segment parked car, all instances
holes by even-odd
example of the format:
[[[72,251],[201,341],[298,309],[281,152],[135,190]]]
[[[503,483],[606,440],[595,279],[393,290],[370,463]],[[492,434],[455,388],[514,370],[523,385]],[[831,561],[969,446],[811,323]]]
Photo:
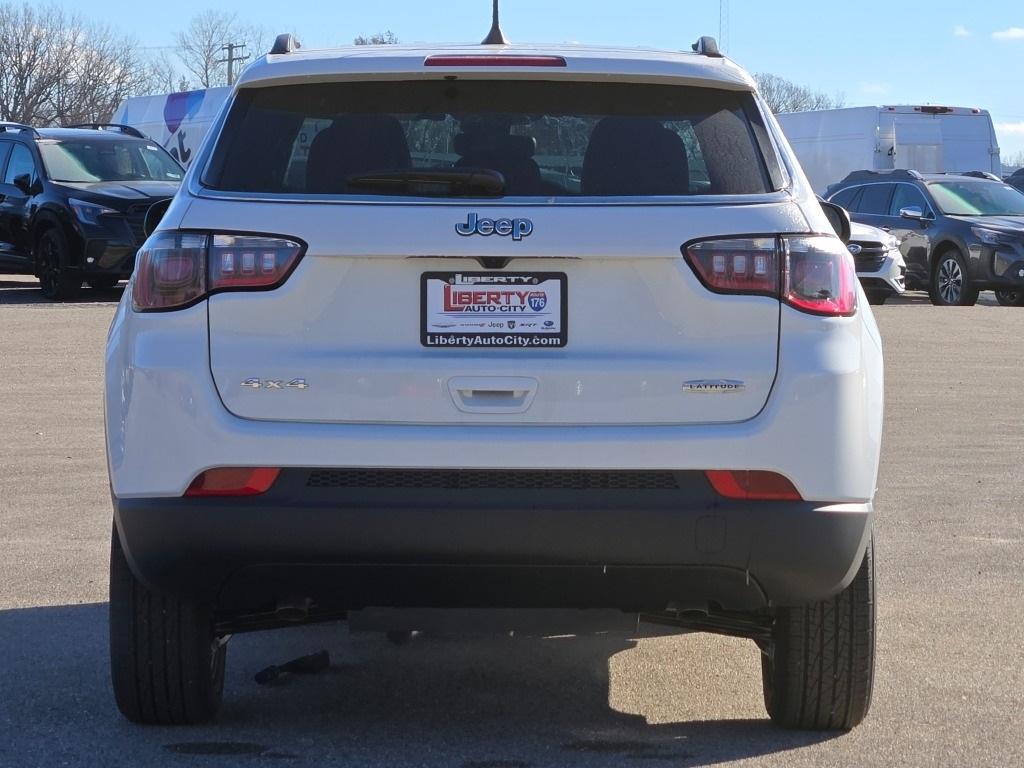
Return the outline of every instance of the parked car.
[[[854,222],[851,226],[851,233],[848,248],[853,256],[857,274],[870,304],[883,305],[888,298],[903,294],[906,290],[905,286],[906,264],[897,239],[881,229]]]
[[[879,227],[898,238],[907,266],[906,283],[908,288],[927,290],[935,305],[974,305],[981,290],[995,290],[1000,302],[1021,305],[1019,300],[1024,283],[1024,194],[986,172],[955,174],[921,174],[915,171],[898,170],[889,172],[861,171],[851,174],[829,189],[828,199],[848,210],[853,221]]]
[[[882,345],[870,308],[860,304],[853,259],[816,199],[749,75],[704,38],[688,53],[561,46],[389,46],[304,52],[282,35],[269,55],[246,68],[163,220],[147,240],[112,324],[106,355],[106,432],[114,515],[110,584],[110,647],[114,696],[125,717],[143,723],[193,723],[213,717],[221,700],[228,638],[241,632],[345,617],[352,628],[386,631],[487,626],[514,630],[530,610],[530,626],[636,627],[637,620],[749,638],[761,648],[766,709],[775,723],[792,728],[849,729],[866,716],[872,690],[875,626],[872,520],[882,426]],[[850,222],[838,206],[825,206],[847,236]]]
[[[15,123],[0,123],[0,165],[3,175],[0,190],[0,273],[36,275],[45,297],[54,301],[76,297],[84,282],[93,288],[106,289],[131,274],[137,249],[144,242],[144,223],[151,205],[174,196],[185,171],[163,148],[127,126],[94,124],[69,128],[35,128]]]

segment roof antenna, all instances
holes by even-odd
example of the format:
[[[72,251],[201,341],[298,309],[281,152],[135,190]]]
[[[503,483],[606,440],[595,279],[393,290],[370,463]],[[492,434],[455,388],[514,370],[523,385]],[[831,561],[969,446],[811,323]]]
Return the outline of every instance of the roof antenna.
[[[486,38],[482,41],[481,45],[510,45],[504,36],[499,24],[499,0],[493,0],[493,17],[492,26]]]

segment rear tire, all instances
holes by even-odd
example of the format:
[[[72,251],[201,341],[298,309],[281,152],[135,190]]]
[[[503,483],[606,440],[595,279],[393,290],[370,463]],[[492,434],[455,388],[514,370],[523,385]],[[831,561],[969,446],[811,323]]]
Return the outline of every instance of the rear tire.
[[[873,547],[870,541],[855,579],[847,588],[831,599],[797,608],[781,608],[777,610],[772,643],[762,657],[762,674],[765,706],[772,721],[785,728],[811,730],[849,730],[861,722],[869,711],[873,682],[875,647],[875,618],[876,614]]]
[[[932,275],[929,293],[933,306],[973,306],[977,302],[979,291],[971,285],[965,259],[958,249],[950,248],[937,256]]]
[[[222,699],[227,646],[215,638],[212,608],[194,601],[151,591],[134,576],[128,564],[115,527],[112,534],[110,569],[110,594],[109,635],[112,684],[117,707],[131,722],[164,725],[201,723],[214,718]]]
[[[995,295],[998,302],[1001,306],[1024,307],[1024,290],[996,290]]]
[[[50,301],[62,301],[76,298],[80,294],[82,282],[80,276],[69,270],[70,250],[65,235],[56,227],[51,227],[42,234],[36,246],[36,262],[42,293]]]

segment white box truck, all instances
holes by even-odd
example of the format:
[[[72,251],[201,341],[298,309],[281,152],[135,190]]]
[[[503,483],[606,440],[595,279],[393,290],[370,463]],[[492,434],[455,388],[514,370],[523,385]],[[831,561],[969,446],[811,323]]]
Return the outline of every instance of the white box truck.
[[[211,125],[232,89],[227,86],[167,94],[133,97],[122,102],[112,118],[112,122],[132,126],[162,145],[183,165],[187,167],[197,152]]]
[[[776,116],[815,192],[823,195],[827,188],[857,170],[913,169],[923,173],[981,171],[1000,174],[1001,167],[998,144],[990,114],[982,109],[939,106],[907,106],[858,107],[780,114]]]

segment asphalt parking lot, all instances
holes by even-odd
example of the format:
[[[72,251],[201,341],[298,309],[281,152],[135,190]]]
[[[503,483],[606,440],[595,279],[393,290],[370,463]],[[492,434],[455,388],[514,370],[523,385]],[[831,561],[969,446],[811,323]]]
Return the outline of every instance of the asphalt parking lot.
[[[876,309],[885,342],[887,415],[876,529],[879,596],[878,671],[873,708],[866,723],[849,734],[791,734],[769,726],[761,700],[758,650],[751,642],[701,635],[535,639],[420,639],[400,648],[375,635],[350,635],[337,624],[232,639],[225,702],[218,725],[172,729],[128,725],[116,712],[109,689],[105,606],[110,517],[101,417],[102,355],[106,332],[119,292],[85,293],[80,304],[42,304],[30,279],[0,277],[0,545],[0,766],[451,766],[457,768],[663,765],[864,766],[1008,766],[1024,764],[1024,432],[1024,310],[994,306],[990,294],[975,308],[932,308],[921,294]],[[262,667],[327,647],[333,662],[329,672],[261,688],[251,678]]]

